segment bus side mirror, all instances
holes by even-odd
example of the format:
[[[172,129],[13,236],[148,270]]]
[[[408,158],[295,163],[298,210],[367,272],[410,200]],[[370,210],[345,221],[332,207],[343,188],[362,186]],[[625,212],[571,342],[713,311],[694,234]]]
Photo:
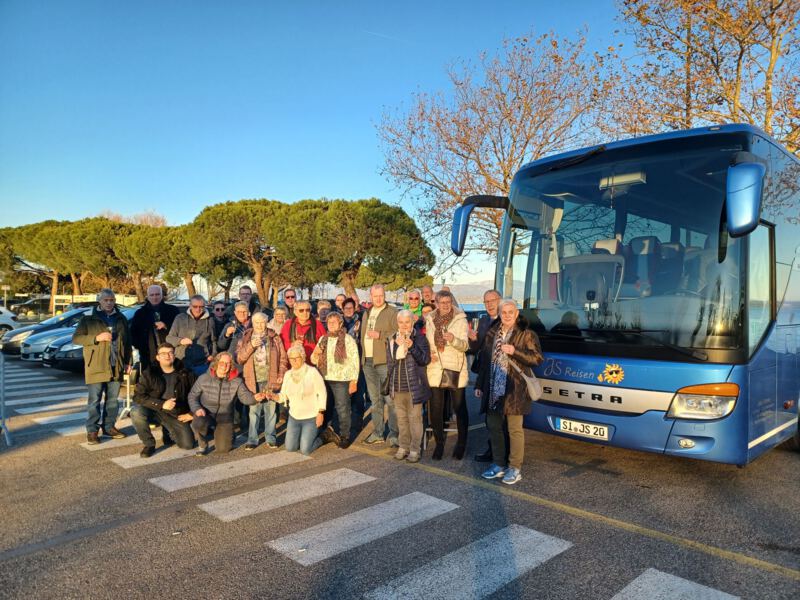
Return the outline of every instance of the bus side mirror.
[[[457,208],[454,215],[451,238],[451,248],[454,254],[458,256],[462,255],[464,249],[470,214],[476,206],[473,204],[467,204]]]
[[[727,229],[731,237],[739,237],[747,234],[755,229],[759,222],[763,183],[766,171],[765,166],[759,163],[745,162],[728,167],[726,196],[727,218]]]

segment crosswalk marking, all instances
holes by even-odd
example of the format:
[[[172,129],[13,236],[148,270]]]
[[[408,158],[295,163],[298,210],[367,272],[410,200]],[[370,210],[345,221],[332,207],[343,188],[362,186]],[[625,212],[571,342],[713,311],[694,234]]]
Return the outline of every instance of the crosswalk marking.
[[[66,422],[83,420],[85,421],[88,417],[88,411],[84,411],[73,413],[32,419],[37,423],[43,425]]]
[[[738,600],[738,597],[660,571],[656,569],[650,568],[634,580],[611,599],[614,600],[659,600],[663,599],[678,600]]]
[[[512,524],[393,580],[387,584],[371,591],[363,597],[369,600],[391,600],[397,598],[427,598],[433,589],[447,590],[447,597],[463,599],[480,599],[492,594],[505,585],[571,547],[570,542],[518,525]]]
[[[84,425],[62,428],[58,428],[54,429],[55,433],[65,437],[70,436],[86,433],[86,429]]]
[[[21,373],[17,374],[5,374],[5,380],[6,384],[14,382],[15,383],[22,381],[57,381],[58,378],[46,375],[37,375],[33,373]]]
[[[25,384],[15,383],[11,385],[6,385],[5,389],[8,397],[10,391],[12,393],[22,390],[27,390],[45,388],[51,388],[63,386],[68,387],[76,387],[78,384],[58,380],[41,382],[37,378],[37,380],[24,383]]]
[[[6,394],[6,399],[13,400],[32,398],[51,397],[49,394],[55,394],[57,395],[82,393],[83,395],[87,394],[86,386],[59,386],[61,387],[50,389],[30,388],[26,390]],[[48,394],[47,396],[41,396],[44,394]]]
[[[268,542],[267,546],[281,553],[302,565],[308,566],[405,529],[456,509],[459,506],[419,492],[412,493],[309,528],[299,532]]]
[[[66,401],[54,404],[40,405],[35,405],[30,407],[14,408],[14,412],[21,414],[30,414],[42,412],[54,411],[85,406],[86,402],[86,398],[79,398],[74,400]]]
[[[124,469],[130,469],[169,461],[183,458],[194,455],[195,449],[185,450],[175,446],[163,450],[157,451],[154,455],[149,458],[143,458],[136,454],[112,458],[111,461]]]
[[[85,389],[83,392],[75,392],[64,394],[60,394],[49,396],[35,397],[13,400],[5,402],[7,406],[16,406],[28,404],[38,404],[51,402],[55,401],[79,398],[87,398]]]
[[[375,478],[346,468],[342,468],[236,495],[199,505],[199,508],[225,522],[231,522],[240,518],[269,511],[286,506],[373,481]]]
[[[284,451],[215,465],[204,468],[149,479],[150,482],[164,490],[170,492],[215,482],[243,475],[276,468],[310,459],[298,453],[293,453]]]

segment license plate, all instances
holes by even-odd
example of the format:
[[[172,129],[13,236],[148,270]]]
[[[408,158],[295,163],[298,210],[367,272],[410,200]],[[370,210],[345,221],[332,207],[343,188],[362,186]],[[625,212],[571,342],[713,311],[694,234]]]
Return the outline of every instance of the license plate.
[[[600,425],[560,418],[555,418],[554,420],[557,431],[578,436],[607,441],[609,438],[608,427],[604,425]]]

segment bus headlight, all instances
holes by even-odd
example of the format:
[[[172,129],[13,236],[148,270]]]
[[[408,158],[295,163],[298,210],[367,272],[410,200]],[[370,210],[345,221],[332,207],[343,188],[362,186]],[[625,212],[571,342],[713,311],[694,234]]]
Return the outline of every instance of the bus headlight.
[[[718,384],[708,384],[686,387],[678,390],[672,401],[667,416],[672,418],[705,420],[718,419],[726,416],[732,412],[739,394],[739,386],[731,383],[722,383]]]

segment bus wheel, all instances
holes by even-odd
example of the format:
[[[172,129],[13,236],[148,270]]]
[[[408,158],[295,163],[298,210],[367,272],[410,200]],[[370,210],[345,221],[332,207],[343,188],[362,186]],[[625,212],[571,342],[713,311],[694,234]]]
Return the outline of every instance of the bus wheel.
[[[796,451],[800,451],[800,421],[796,430],[793,437],[785,442],[788,447]]]

